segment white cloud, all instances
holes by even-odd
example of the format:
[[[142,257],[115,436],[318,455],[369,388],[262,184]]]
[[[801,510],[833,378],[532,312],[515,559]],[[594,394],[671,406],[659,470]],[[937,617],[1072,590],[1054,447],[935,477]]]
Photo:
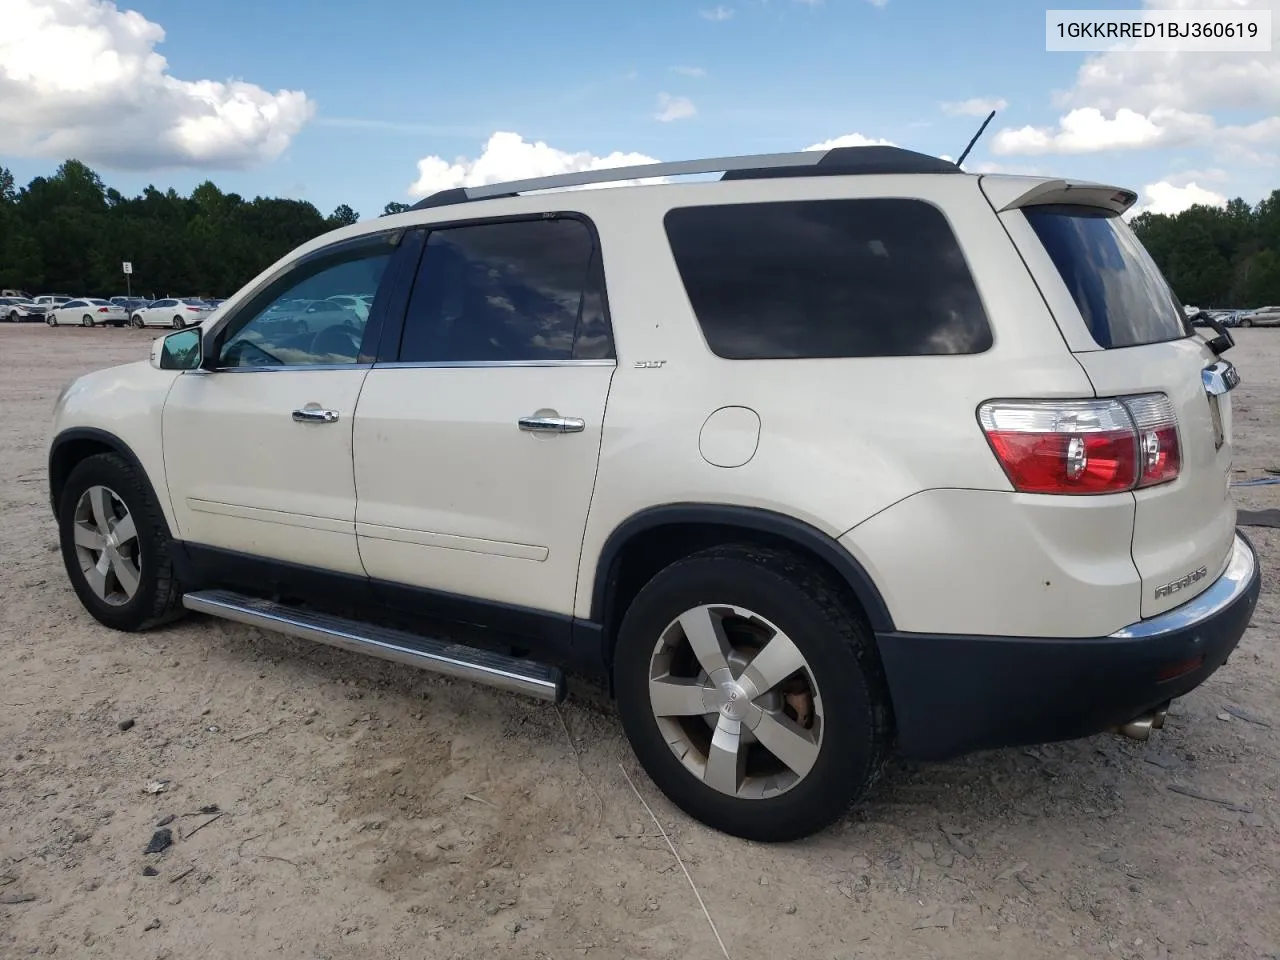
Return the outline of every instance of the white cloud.
[[[700,15],[705,19],[715,22],[722,22],[731,19],[735,14],[734,9],[722,4],[712,8],[700,10]]]
[[[894,142],[884,139],[872,139],[858,133],[849,133],[805,147],[805,151],[823,151],[841,147],[850,147],[880,145],[889,146],[897,146]]]
[[[978,174],[1002,174],[1020,176],[1052,176],[1051,172],[1039,167],[1018,165],[1011,165],[989,161],[985,161],[964,168],[968,172]]]
[[[1008,106],[1008,102],[1002,98],[971,98],[963,101],[952,101],[939,103],[943,112],[950,116],[969,116],[984,117],[994,110],[999,111],[1003,110]]]
[[[1142,190],[1143,202],[1137,205],[1129,212],[1130,217],[1145,212],[1160,214],[1177,214],[1196,204],[1223,208],[1227,202],[1227,197],[1219,193],[1200,186],[1194,182],[1187,182],[1180,186],[1167,180],[1145,185]]]
[[[1227,171],[1219,168],[1208,168],[1204,169],[1180,171],[1167,176],[1163,182],[1169,183],[1178,186],[1185,186],[1193,184],[1198,181],[1202,181],[1214,183],[1224,183],[1230,180],[1230,176]]]
[[[1210,148],[1221,161],[1262,164],[1275,162],[1275,153],[1264,148],[1280,145],[1280,58],[1271,53],[1209,53],[1149,52],[1137,49],[1092,55],[1079,67],[1073,88],[1055,94],[1053,103],[1065,112],[1054,125],[999,130],[992,145],[995,153],[1081,153],[1107,150],[1197,146]],[[1143,0],[1147,9],[1178,9],[1273,10],[1276,0]],[[1231,110],[1234,119],[1251,111],[1258,115],[1252,120],[1221,125],[1215,111]],[[1273,46],[1280,41],[1280,16],[1272,16]]]
[[[692,78],[702,78],[706,76],[707,72],[704,68],[695,66],[675,66],[670,69],[675,73]]]
[[[154,49],[165,37],[164,29],[135,11],[120,9],[105,0],[0,0],[0,128],[6,153],[29,156],[76,157],[87,162],[128,169],[149,169],[168,166],[241,167],[280,156],[314,113],[314,103],[301,91],[280,90],[274,93],[242,80],[180,80],[170,74],[167,60]]]
[[[664,122],[670,122],[694,117],[697,112],[695,104],[689,98],[681,96],[674,96],[664,92],[658,94],[658,101],[654,119]]]
[[[590,170],[606,169],[658,162],[652,157],[638,153],[613,152],[605,156],[597,156],[585,151],[573,153],[557,149],[541,141],[529,142],[515,132],[495,132],[488,140],[478,158],[459,157],[451,162],[437,156],[427,156],[418,161],[418,178],[407,190],[411,197],[423,197],[442,190],[465,186],[473,186]],[[655,182],[656,177],[642,180],[620,181],[609,185],[616,185]]]
[[[867,0],[871,5],[878,8],[883,8],[888,5],[889,0]]]
[[[1076,154],[1123,149],[1143,149],[1190,146],[1210,146],[1221,155],[1260,156],[1254,148],[1280,143],[1280,116],[1269,117],[1249,124],[1219,126],[1212,115],[1159,107],[1145,113],[1122,107],[1109,117],[1096,107],[1081,107],[1060,118],[1056,127],[1025,126],[1018,129],[1007,128],[999,131],[993,141],[992,150],[996,155]]]

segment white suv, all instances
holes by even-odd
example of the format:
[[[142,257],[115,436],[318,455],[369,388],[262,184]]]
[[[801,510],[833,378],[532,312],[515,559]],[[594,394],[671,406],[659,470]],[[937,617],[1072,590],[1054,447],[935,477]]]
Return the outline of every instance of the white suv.
[[[1201,684],[1234,650],[1256,605],[1260,573],[1229,496],[1232,365],[1219,357],[1232,340],[1195,336],[1165,281],[1121,218],[1133,192],[1079,181],[966,174],[949,162],[894,148],[863,148],[632,168],[446,191],[401,214],[340,229],[309,242],[255,278],[206,325],[156,340],[151,360],[80,377],[57,398],[49,477],[68,576],[86,609],[111,628],[141,630],[191,609],[550,699],[564,696],[564,671],[607,676],[633,749],[656,784],[693,817],[738,836],[779,841],[819,830],[868,791],[891,748],[921,759],[1120,729],[1138,738],[1162,724],[1167,702]],[[367,316],[342,309],[316,323],[297,304],[360,294],[373,298]],[[555,192],[596,182],[717,172],[721,180]],[[422,624],[443,622],[457,641],[428,634]]]

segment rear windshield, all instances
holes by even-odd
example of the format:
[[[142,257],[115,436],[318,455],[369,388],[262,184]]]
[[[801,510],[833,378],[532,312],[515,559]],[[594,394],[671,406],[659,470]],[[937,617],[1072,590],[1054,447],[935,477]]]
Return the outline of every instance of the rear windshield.
[[[1024,214],[1053,261],[1095,340],[1103,348],[1128,347],[1180,339],[1191,334],[1184,312],[1156,264],[1121,216],[1098,208],[1048,204],[1024,209]]]

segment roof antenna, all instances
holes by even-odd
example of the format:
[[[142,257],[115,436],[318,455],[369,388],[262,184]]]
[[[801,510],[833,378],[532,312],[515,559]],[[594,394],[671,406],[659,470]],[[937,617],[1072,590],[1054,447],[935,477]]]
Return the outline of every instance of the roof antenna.
[[[996,114],[996,110],[992,110],[983,122],[958,159],[955,164],[959,168],[987,127]]]

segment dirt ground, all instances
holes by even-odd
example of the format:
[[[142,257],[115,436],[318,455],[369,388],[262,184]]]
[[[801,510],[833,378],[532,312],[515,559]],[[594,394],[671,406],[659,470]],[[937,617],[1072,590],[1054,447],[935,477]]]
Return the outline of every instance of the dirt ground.
[[[145,357],[152,332],[0,325],[0,922],[0,957],[245,958],[712,958],[724,956],[688,883],[624,775],[624,767],[678,847],[731,958],[866,958],[1259,958],[1280,956],[1280,652],[1280,598],[1270,573],[1253,623],[1232,661],[1198,691],[1174,704],[1166,729],[1144,745],[1105,735],[1079,742],[992,752],[938,765],[894,764],[869,802],[833,828],[803,843],[772,847],[733,840],[692,822],[667,803],[634,763],[609,701],[595,688],[580,686],[559,710],[526,699],[196,616],[145,636],[116,634],[91,621],[66,583],[47,500],[44,462],[51,405],[63,383],[80,372]],[[1245,378],[1235,397],[1236,467],[1241,480],[1280,467],[1280,330],[1247,330],[1231,354]],[[1280,485],[1236,488],[1242,507],[1280,507]],[[1280,568],[1280,530],[1250,531],[1269,572]],[[143,853],[159,823],[170,816],[173,845],[161,854]]]

